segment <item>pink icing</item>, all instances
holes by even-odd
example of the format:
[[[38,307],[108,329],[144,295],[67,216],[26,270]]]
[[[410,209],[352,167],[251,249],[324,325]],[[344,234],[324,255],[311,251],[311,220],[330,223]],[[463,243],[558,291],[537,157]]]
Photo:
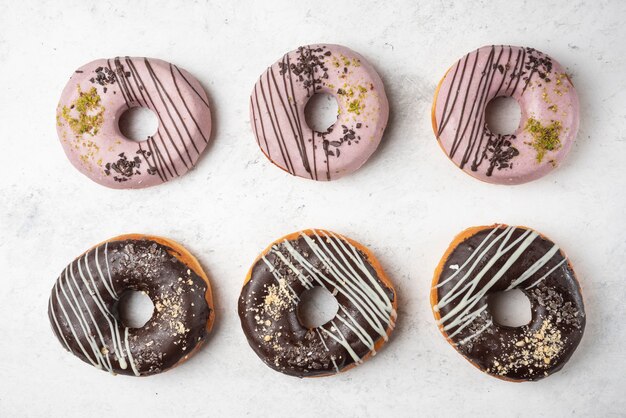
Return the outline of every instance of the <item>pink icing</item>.
[[[304,46],[286,54],[263,73],[252,92],[250,107],[252,127],[261,150],[274,164],[293,175],[316,180],[333,180],[353,172],[363,165],[378,147],[388,119],[389,108],[382,81],[371,65],[360,55],[343,46],[326,44]],[[304,110],[308,100],[316,93],[326,93],[334,96],[338,103],[338,120],[325,132],[317,132],[306,125]]]
[[[112,188],[142,188],[162,183],[184,174],[193,167],[209,141],[211,129],[211,117],[207,95],[196,79],[183,69],[160,59],[119,57],[114,59],[99,59],[82,66],[72,76],[63,91],[57,109],[57,132],[66,154],[71,162],[77,169],[97,183]],[[139,106],[149,108],[157,115],[159,126],[155,135],[142,142],[135,142],[124,137],[118,126],[119,118],[127,109]]]
[[[558,166],[570,149],[577,133],[579,121],[579,104],[576,92],[563,67],[550,57],[534,49],[508,46],[486,46],[468,54],[452,66],[441,81],[433,106],[433,126],[440,144],[451,160],[470,175],[487,182],[502,184],[520,184],[540,178]],[[492,133],[487,127],[485,121],[485,109],[490,100],[502,96],[509,96],[517,100],[521,109],[521,118],[519,128],[512,135],[500,135]],[[541,133],[547,129],[558,134],[558,142],[540,151],[542,141],[537,140],[537,127]]]

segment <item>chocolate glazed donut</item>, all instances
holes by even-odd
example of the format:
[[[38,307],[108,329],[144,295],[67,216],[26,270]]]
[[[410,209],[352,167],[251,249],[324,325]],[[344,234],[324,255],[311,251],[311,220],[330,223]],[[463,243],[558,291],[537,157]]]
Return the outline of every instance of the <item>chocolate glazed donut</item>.
[[[173,241],[160,237],[132,234],[113,238],[98,245],[84,253],[67,266],[56,281],[51,293],[48,312],[54,333],[64,347],[85,362],[114,374],[145,376],[160,373],[185,361],[201,344],[212,328],[214,313],[210,283],[197,260],[185,249]],[[130,328],[121,323],[116,307],[121,295],[128,290],[141,291],[150,297],[155,309],[151,318],[142,328]]]
[[[556,244],[532,229],[502,225],[469,228],[457,236],[442,259],[435,273],[431,295],[431,304],[440,329],[449,342],[472,364],[491,375],[508,381],[536,381],[559,371],[572,355],[581,340],[585,326],[585,314],[580,287],[569,261]],[[510,327],[496,324],[488,308],[488,296],[494,293],[519,288],[531,302],[532,320],[522,327]]]
[[[239,301],[239,313],[243,330],[251,347],[269,367],[285,374],[300,377],[308,377],[330,375],[344,371],[364,361],[370,356],[375,354],[388,338],[395,324],[397,300],[393,286],[372,254],[360,244],[332,232],[314,229],[294,233],[275,241],[257,259],[248,273]],[[302,325],[298,317],[297,309],[301,294],[315,286],[323,286],[336,297],[339,307],[337,315],[326,324],[310,329]]]

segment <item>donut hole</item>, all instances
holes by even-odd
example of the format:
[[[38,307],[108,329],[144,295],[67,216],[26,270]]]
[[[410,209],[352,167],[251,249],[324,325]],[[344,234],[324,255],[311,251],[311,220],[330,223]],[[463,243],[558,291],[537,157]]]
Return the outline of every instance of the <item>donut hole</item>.
[[[145,292],[132,290],[128,290],[123,293],[120,298],[115,307],[117,315],[123,325],[123,326],[131,328],[141,328],[150,320],[154,312],[154,305],[151,299]]]
[[[142,142],[155,135],[159,126],[158,119],[155,113],[150,109],[143,107],[132,107],[121,114],[118,124],[121,132],[127,139],[137,142]]]
[[[499,292],[492,294],[488,297],[488,308],[495,322],[500,325],[510,327],[520,327],[529,323],[532,319],[531,304],[525,293],[517,289],[513,289],[507,291]]]
[[[301,295],[299,303],[297,307],[297,315],[300,322],[303,326],[310,329],[324,325],[333,319],[337,314],[339,307],[337,300],[333,294],[324,287],[317,286],[308,289]]]
[[[304,110],[306,123],[312,129],[317,132],[325,132],[338,120],[338,111],[339,107],[336,99],[333,95],[325,93],[315,93],[309,100],[306,105]]]
[[[489,130],[494,134],[509,135],[514,133],[519,128],[521,117],[521,109],[517,100],[511,97],[498,97],[493,99],[487,104],[485,116],[486,124]]]

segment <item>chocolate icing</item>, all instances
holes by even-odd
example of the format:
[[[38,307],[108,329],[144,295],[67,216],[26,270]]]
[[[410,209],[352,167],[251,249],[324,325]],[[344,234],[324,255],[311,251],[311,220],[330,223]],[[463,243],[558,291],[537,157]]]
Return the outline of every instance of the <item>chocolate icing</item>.
[[[582,337],[585,325],[585,314],[580,288],[571,266],[562,251],[550,240],[527,228],[498,225],[482,229],[460,243],[451,251],[433,288],[437,299],[433,307],[443,333],[461,354],[481,369],[494,376],[519,381],[541,379],[561,369],[577,347]],[[531,301],[532,318],[529,324],[519,327],[509,327],[495,323],[487,305],[489,294],[519,288]]]
[[[372,264],[373,257],[359,250],[344,238],[331,232],[316,230],[308,230],[274,245],[263,253],[251,269],[249,281],[244,285],[239,300],[239,313],[243,329],[250,345],[260,358],[272,369],[292,376],[305,377],[333,374],[339,372],[349,366],[361,363],[368,354],[375,354],[375,344],[387,339],[395,321],[395,290],[381,279]],[[298,319],[297,308],[300,295],[312,286],[323,286],[336,296],[339,306],[337,316],[324,325],[311,329],[306,328]]]
[[[144,376],[159,373],[172,367],[187,357],[206,336],[211,309],[205,298],[207,283],[191,269],[179,260],[180,254],[172,248],[148,239],[126,239],[104,243],[80,256],[66,267],[54,285],[49,302],[49,317],[55,334],[64,347],[82,360],[98,368],[117,374]],[[155,308],[151,318],[142,328],[129,328],[122,325],[115,306],[121,295],[128,290],[141,291],[150,297]]]

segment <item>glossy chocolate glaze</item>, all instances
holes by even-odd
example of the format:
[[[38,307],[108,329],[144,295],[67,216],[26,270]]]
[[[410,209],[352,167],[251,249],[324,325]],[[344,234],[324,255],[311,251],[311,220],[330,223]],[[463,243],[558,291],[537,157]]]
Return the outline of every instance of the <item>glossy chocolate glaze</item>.
[[[99,368],[118,374],[144,376],[159,373],[172,367],[188,356],[207,334],[207,324],[211,310],[205,298],[207,285],[205,281],[176,257],[177,253],[174,249],[151,240],[138,239],[107,242],[83,254],[67,266],[56,282],[49,301],[49,316],[55,335],[66,348],[82,360]],[[142,328],[127,328],[120,322],[116,305],[121,295],[128,290],[141,291],[150,297],[155,307],[151,318]]]
[[[437,295],[437,304],[433,306],[444,333],[459,352],[481,369],[497,377],[520,381],[541,379],[561,369],[577,347],[582,337],[585,325],[585,314],[580,288],[571,266],[563,253],[553,242],[526,228],[498,225],[483,229],[458,244],[445,261],[434,291]],[[487,306],[489,295],[514,288],[521,289],[531,302],[532,318],[529,324],[519,327],[509,327],[496,324]],[[478,314],[473,320],[466,320],[472,314]],[[504,251],[498,259],[498,250]],[[481,271],[485,273],[483,277],[478,277]],[[499,271],[503,275],[497,279]]]
[[[368,256],[338,235],[319,230],[309,230],[302,233],[294,239],[277,244],[263,254],[252,267],[250,279],[243,287],[239,301],[239,313],[243,329],[250,345],[260,358],[272,369],[292,376],[305,377],[334,374],[355,363],[359,363],[370,353],[374,353],[373,346],[391,332],[396,314],[393,305],[396,292],[380,279]],[[301,324],[297,314],[299,295],[312,286],[323,286],[334,294],[339,304],[339,310],[335,318],[322,326],[310,329]]]

